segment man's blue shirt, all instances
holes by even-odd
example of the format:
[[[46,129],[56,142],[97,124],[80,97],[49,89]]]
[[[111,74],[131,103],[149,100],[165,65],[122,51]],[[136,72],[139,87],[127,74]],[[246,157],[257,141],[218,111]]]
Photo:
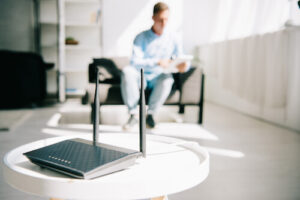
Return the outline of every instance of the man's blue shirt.
[[[133,51],[131,59],[130,64],[138,69],[144,68],[145,78],[149,80],[154,78],[163,72],[163,68],[158,65],[158,61],[162,59],[169,59],[173,56],[177,57],[182,54],[182,48],[178,38],[173,34],[165,30],[162,35],[157,35],[151,29],[142,32],[136,36],[133,47]]]

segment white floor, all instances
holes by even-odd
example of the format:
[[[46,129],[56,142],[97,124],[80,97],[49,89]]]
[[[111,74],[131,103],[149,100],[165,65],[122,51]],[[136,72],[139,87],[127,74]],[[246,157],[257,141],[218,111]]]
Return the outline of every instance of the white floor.
[[[264,122],[254,119],[250,117],[211,103],[205,103],[204,122],[202,127],[195,126],[194,129],[188,129],[186,134],[172,135],[184,139],[196,141],[200,144],[208,149],[211,155],[211,160],[210,173],[206,181],[194,188],[180,193],[170,195],[169,200],[228,199],[260,199],[264,200],[269,199],[287,200],[300,199],[300,133],[289,130]],[[0,187],[0,199],[6,200],[25,199],[23,200],[46,199],[41,197],[32,196],[16,190],[5,183],[3,179],[2,168],[3,164],[2,160],[6,152],[20,145],[39,139],[56,136],[49,131],[53,125],[49,120],[57,113],[61,113],[60,124],[87,124],[89,121],[89,114],[90,108],[87,106],[81,106],[77,101],[73,101],[66,104],[58,105],[46,108],[33,109],[31,115],[21,122],[16,124],[11,131],[0,131],[0,156],[1,160]],[[191,123],[197,120],[197,109],[193,107],[187,107],[185,115],[179,117],[176,113],[177,107],[164,107],[156,119],[161,122],[180,121],[181,119],[185,122]],[[107,106],[102,108],[102,122],[105,124],[121,124],[125,122],[127,118],[126,109],[124,106]],[[207,132],[200,134],[194,132],[200,128],[204,128]],[[160,123],[160,130],[166,129],[166,124]],[[55,124],[55,120],[51,122]]]

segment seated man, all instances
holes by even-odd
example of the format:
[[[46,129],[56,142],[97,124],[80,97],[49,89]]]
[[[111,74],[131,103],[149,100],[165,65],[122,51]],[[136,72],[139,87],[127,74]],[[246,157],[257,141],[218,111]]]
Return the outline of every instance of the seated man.
[[[152,90],[149,98],[147,115],[146,120],[146,124],[148,128],[155,128],[155,123],[153,116],[165,101],[169,95],[174,81],[171,73],[165,73],[164,69],[168,68],[172,58],[178,56],[182,53],[181,45],[176,38],[175,35],[165,30],[166,25],[169,17],[169,9],[167,5],[161,2],[154,5],[153,16],[152,18],[154,23],[151,29],[144,31],[137,35],[134,41],[132,57],[130,63],[131,65],[124,68],[122,72],[121,83],[121,88],[123,100],[127,106],[129,111],[130,117],[127,123],[123,127],[123,129],[127,130],[134,126],[138,121],[135,115],[138,113],[136,108],[139,100],[140,73],[139,72],[142,67],[144,70],[145,83],[144,85]],[[188,63],[183,62],[176,66],[179,72],[185,72],[188,66]]]

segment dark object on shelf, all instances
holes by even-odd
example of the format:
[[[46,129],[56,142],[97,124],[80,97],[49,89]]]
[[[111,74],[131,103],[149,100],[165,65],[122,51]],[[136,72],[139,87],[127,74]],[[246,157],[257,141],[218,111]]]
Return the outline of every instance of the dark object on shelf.
[[[38,165],[76,178],[87,179],[91,179],[125,169],[135,164],[136,159],[141,156],[146,156],[146,152],[145,111],[144,90],[140,90],[140,95],[141,99],[140,104],[140,147],[139,151],[127,149],[105,144],[98,143],[99,113],[95,113],[93,131],[93,141],[91,141],[80,139],[74,139],[66,140],[28,152],[24,153],[30,160],[32,162]],[[98,109],[100,103],[99,100],[99,84],[96,83],[95,94],[95,109]],[[143,87],[143,70],[141,70],[141,84]],[[99,76],[96,76],[97,83],[99,83]],[[96,74],[99,73],[98,69],[97,67]]]
[[[66,37],[65,44],[70,45],[77,45],[80,43],[78,41],[71,37],[68,37],[67,39]]]
[[[0,77],[0,92],[1,90],[0,107],[1,109],[8,108],[12,108],[31,107],[34,105],[38,105],[42,104],[46,96],[46,70],[53,68],[54,64],[52,63],[45,63],[40,55],[35,53],[10,51],[4,50],[0,50],[0,57],[1,63],[0,70],[1,68]]]
[[[95,82],[96,77],[94,72],[96,67],[99,67],[100,72],[99,77],[100,75],[100,88],[101,92],[100,97],[101,105],[117,105],[124,104],[122,98],[121,94],[120,83],[121,69],[129,64],[128,58],[120,57],[115,57],[111,58],[104,58],[94,59],[94,62],[89,65],[89,84],[87,88],[85,96],[82,99],[82,103],[86,104],[90,103],[92,107],[91,118],[92,119],[94,110],[93,105]],[[172,90],[167,100],[164,105],[178,105],[179,109],[179,113],[184,113],[185,105],[191,105],[199,107],[198,123],[202,125],[203,117],[204,87],[204,80],[205,76],[201,68],[192,66],[190,70],[184,73],[173,73],[174,82]],[[151,92],[150,90],[146,90],[146,103]]]

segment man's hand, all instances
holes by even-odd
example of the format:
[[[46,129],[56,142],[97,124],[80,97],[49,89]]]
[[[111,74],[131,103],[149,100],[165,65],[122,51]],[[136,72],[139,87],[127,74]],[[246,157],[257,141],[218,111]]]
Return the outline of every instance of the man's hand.
[[[187,63],[185,62],[183,62],[181,63],[176,66],[179,72],[181,73],[185,72],[187,67]]]
[[[163,59],[158,61],[158,65],[162,67],[162,68],[166,68],[164,69],[168,68],[171,61],[170,59]]]

